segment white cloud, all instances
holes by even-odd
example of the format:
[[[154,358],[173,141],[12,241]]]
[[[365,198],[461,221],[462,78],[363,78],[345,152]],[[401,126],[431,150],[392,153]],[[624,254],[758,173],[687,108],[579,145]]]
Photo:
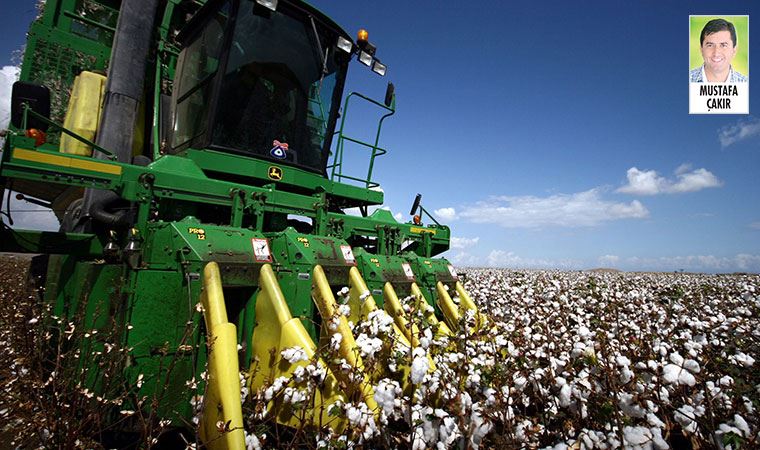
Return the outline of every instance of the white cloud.
[[[17,200],[15,197],[15,192],[7,191],[2,205],[6,205],[7,196],[11,194],[10,206],[10,210],[13,221],[13,228],[18,229],[38,230],[47,231],[59,231],[59,223],[56,217],[50,209],[36,204],[27,202],[23,200]],[[3,222],[10,225],[4,213],[1,218]]]
[[[735,124],[722,127],[718,131],[718,137],[722,148],[727,147],[737,142],[748,139],[755,136],[760,135],[760,119],[754,117],[750,117],[746,119],[741,119]]]
[[[682,164],[675,170],[676,180],[671,180],[661,176],[655,170],[642,171],[635,167],[628,169],[627,174],[627,184],[619,188],[616,192],[638,195],[649,195],[695,192],[703,189],[722,186],[722,182],[713,174],[709,171],[703,168],[692,170],[690,165],[686,164]]]
[[[760,221],[756,221],[749,224],[749,227],[753,229],[760,230]]]
[[[756,255],[741,253],[733,256],[697,255],[663,257],[655,258],[646,258],[632,257],[625,260],[626,265],[631,267],[635,270],[646,270],[677,271],[681,270],[699,272],[732,272],[737,271],[756,272],[760,272],[760,255]]]
[[[482,267],[484,264],[482,258],[463,251],[451,255],[445,256],[449,261],[456,266]]]
[[[403,214],[399,212],[393,213],[390,207],[386,205],[376,206],[378,205],[372,205],[367,208],[367,214],[372,215],[376,210],[381,209],[386,210],[392,213],[394,218],[399,222],[403,222]],[[343,210],[345,214],[356,216],[362,216],[361,211],[357,206],[352,208],[348,208]],[[375,188],[376,190],[380,188]]]
[[[4,66],[0,71],[0,129],[5,129],[10,121],[10,109],[12,85],[18,78],[20,70],[19,67],[11,66]]]
[[[450,221],[455,220],[457,216],[455,208],[451,207],[447,207],[434,210],[435,215],[442,220],[446,221]]]
[[[479,237],[469,238],[451,237],[450,241],[450,245],[451,249],[464,249],[475,246],[479,241]]]
[[[501,250],[492,250],[486,260],[488,266],[493,267],[519,268],[538,269],[578,269],[583,266],[579,260],[552,260],[528,258],[524,258],[519,256],[514,253]]]
[[[574,227],[593,226],[609,221],[634,218],[638,219],[648,217],[649,212],[639,201],[635,200],[629,203],[614,202],[601,199],[601,190],[597,188],[586,191],[572,194],[558,194],[547,197],[521,196],[512,197],[508,196],[495,197],[464,208],[458,216],[475,223],[492,223],[508,228],[534,228],[546,226]]]
[[[618,265],[620,261],[620,257],[616,255],[603,255],[598,258],[598,261],[601,266],[605,266],[614,267]]]

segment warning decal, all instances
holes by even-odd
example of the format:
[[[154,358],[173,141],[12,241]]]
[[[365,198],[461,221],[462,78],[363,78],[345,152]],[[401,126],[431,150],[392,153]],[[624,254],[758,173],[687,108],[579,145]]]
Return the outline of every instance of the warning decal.
[[[267,239],[261,238],[251,238],[254,253],[254,257],[256,262],[272,262],[271,254]]]
[[[346,264],[353,265],[355,264],[355,259],[350,245],[342,245],[340,246],[343,257],[346,262]]]
[[[402,266],[406,276],[409,280],[414,280],[415,278],[414,274],[411,267],[409,263],[402,263]]]

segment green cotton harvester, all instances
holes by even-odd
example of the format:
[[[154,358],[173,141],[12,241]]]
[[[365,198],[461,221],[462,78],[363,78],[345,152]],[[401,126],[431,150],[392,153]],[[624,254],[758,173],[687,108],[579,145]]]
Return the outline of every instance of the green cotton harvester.
[[[14,229],[10,210],[0,233],[0,251],[38,254],[32,266],[43,287],[41,299],[49,320],[62,318],[59,340],[67,343],[65,326],[89,331],[77,342],[82,355],[107,352],[106,334],[128,351],[116,366],[118,382],[134,391],[122,408],[148,412],[185,428],[199,415],[199,434],[209,448],[244,448],[241,382],[254,391],[280,378],[296,383],[290,375],[310,361],[325,367],[324,380],[308,407],[294,412],[274,394],[265,409],[281,425],[345,428],[347,419],[330,411],[330,404],[348,399],[364,401],[369,410],[377,410],[372,385],[378,374],[364,369],[349,322],[355,323],[382,308],[392,317],[394,340],[405,347],[418,345],[417,326],[398,299],[412,298],[424,305],[425,320],[445,335],[466,326],[465,311],[476,310],[449,262],[434,256],[449,249],[450,229],[436,222],[415,199],[409,223],[400,223],[382,206],[383,194],[371,177],[376,158],[387,152],[379,146],[382,121],[396,112],[393,85],[389,83],[383,103],[343,89],[349,64],[354,57],[381,76],[386,70],[363,29],[355,40],[328,17],[307,3],[295,0],[126,0],[48,0],[30,28],[20,78],[13,86],[11,119],[0,163],[0,191],[51,208],[60,222],[59,232]],[[364,102],[384,113],[371,144],[343,134],[350,104]],[[114,382],[96,366],[77,382],[100,395],[112,395]],[[343,148],[362,149],[369,155],[366,174],[346,174]],[[339,358],[326,357],[320,349],[339,333]],[[408,387],[408,370],[391,375]],[[336,301],[335,292],[342,292],[351,314]],[[193,410],[191,399],[203,396],[200,412]],[[303,358],[284,358],[283,353],[302,350]]]

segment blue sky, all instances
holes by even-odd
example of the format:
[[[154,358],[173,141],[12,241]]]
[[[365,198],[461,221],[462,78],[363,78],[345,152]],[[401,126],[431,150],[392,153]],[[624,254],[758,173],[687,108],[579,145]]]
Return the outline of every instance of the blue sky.
[[[423,195],[423,206],[452,228],[454,248],[445,255],[458,265],[567,268],[615,267],[626,270],[760,271],[760,119],[753,115],[695,116],[688,114],[688,18],[689,14],[750,15],[749,49],[760,49],[760,30],[753,34],[756,2],[628,2],[606,1],[568,2],[419,2],[313,1],[352,34],[365,27],[389,73],[383,80],[358,63],[351,66],[349,87],[381,99],[387,80],[396,85],[398,113],[388,121],[381,142],[390,152],[377,161],[375,175],[385,191],[386,207],[405,216],[417,191]],[[0,48],[4,66],[10,64],[10,51],[20,47],[34,8],[16,1],[2,17],[3,39]],[[375,113],[355,106],[349,116],[352,133],[366,138],[373,130]],[[750,112],[760,114],[757,88],[750,90]],[[760,75],[757,58],[750,57],[750,79]],[[363,150],[350,148],[358,158]]]

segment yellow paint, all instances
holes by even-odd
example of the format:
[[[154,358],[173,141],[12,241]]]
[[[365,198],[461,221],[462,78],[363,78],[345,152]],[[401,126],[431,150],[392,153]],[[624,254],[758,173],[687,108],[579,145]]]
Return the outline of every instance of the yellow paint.
[[[21,160],[53,165],[64,167],[73,168],[115,175],[121,175],[122,171],[122,167],[116,164],[96,161],[46,153],[39,151],[30,150],[19,148],[14,148],[12,158]]]
[[[443,314],[445,319],[451,330],[458,330],[461,316],[456,305],[451,298],[442,282],[438,281],[436,285],[436,291],[438,295],[438,305]]]
[[[200,434],[205,446],[211,450],[234,449],[241,449],[245,447],[245,438],[243,427],[237,348],[237,334],[235,325],[228,322],[218,264],[211,262],[204,267],[204,287],[201,298],[204,309],[204,319],[206,324],[209,349],[208,366],[209,377],[200,424]],[[219,432],[218,421],[226,425],[226,430]]]
[[[415,323],[409,323],[400,301],[393,287],[390,282],[386,282],[383,289],[384,299],[384,310],[393,318],[396,325],[404,334],[414,347],[419,347],[419,329]]]
[[[299,319],[292,317],[271,265],[266,264],[261,267],[259,279],[260,290],[256,299],[256,316],[257,322],[251,341],[254,359],[249,370],[249,382],[252,389],[257,390],[269,385],[275,378],[282,377],[291,378],[286,386],[297,387],[296,383],[291,377],[296,368],[313,363],[327,367],[322,359],[315,356],[317,348]],[[270,413],[275,412],[277,422],[283,425],[299,428],[305,423],[314,426],[331,427],[338,433],[342,433],[347,424],[345,416],[329,416],[330,407],[338,401],[347,402],[341,390],[337,379],[331,370],[327,368],[327,374],[321,388],[314,393],[314,398],[308,401],[306,407],[295,410],[276,397],[266,405]],[[281,357],[281,350],[299,346],[306,354],[308,360],[291,363]]]
[[[443,322],[438,321],[434,311],[434,308],[428,304],[426,299],[417,284],[414,281],[411,285],[411,294],[415,296],[418,300],[420,307],[425,307],[425,318],[431,325],[438,327],[437,336],[451,336],[452,333],[449,327]]]
[[[411,227],[409,232],[420,234],[425,233],[429,233],[435,235],[437,230],[424,228],[417,227]]]
[[[106,80],[105,76],[91,72],[84,71],[75,77],[66,115],[64,121],[64,127],[69,130],[90,141],[94,141],[102,110],[102,101],[104,94]],[[92,155],[92,147],[64,133],[61,136],[59,148],[62,153],[74,154],[88,157]]]
[[[460,307],[464,310],[471,310],[475,312],[476,323],[477,325],[477,329],[480,329],[486,326],[486,315],[481,313],[461,283],[462,282],[456,281],[455,288],[457,293],[460,299]]]
[[[364,365],[357,349],[357,344],[350,328],[346,317],[338,314],[336,301],[321,265],[315,265],[313,272],[312,297],[319,310],[322,320],[322,339],[325,344],[329,344],[332,333],[339,333],[342,337],[337,353],[352,367],[354,372],[364,373]],[[378,406],[374,398],[374,390],[366,374],[360,386],[361,396],[370,409],[379,412]],[[346,372],[337,369],[336,374],[349,389],[354,383]],[[330,330],[330,322],[335,315],[339,317],[336,330]]]

